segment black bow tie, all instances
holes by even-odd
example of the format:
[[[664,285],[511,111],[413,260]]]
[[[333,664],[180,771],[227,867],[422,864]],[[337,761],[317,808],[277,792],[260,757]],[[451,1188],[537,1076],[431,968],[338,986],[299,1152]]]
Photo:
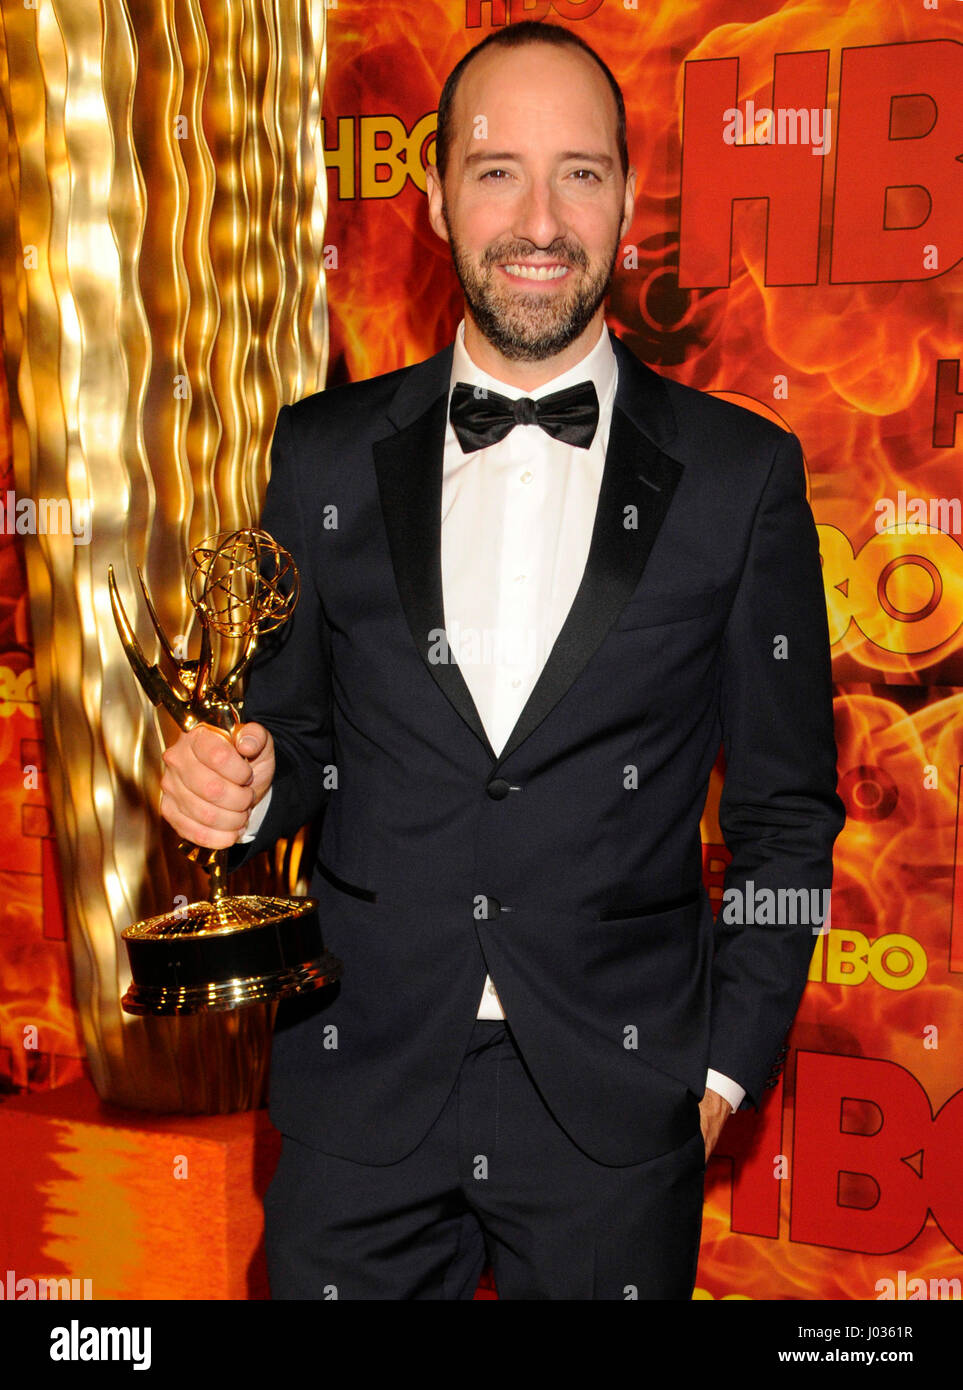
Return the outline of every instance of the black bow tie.
[[[599,404],[594,383],[587,381],[535,400],[526,397],[512,400],[492,391],[460,382],[455,385],[451,399],[450,416],[453,427],[463,452],[468,453],[499,442],[518,424],[537,425],[553,438],[586,450],[591,445],[598,424]]]

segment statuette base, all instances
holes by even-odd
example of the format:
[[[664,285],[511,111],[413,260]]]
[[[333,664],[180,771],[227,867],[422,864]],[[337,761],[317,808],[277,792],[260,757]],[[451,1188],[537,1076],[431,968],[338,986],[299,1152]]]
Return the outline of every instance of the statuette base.
[[[241,896],[196,903],[133,925],[123,932],[133,979],[121,1002],[125,1012],[138,1015],[179,1015],[228,1010],[311,992],[340,979],[342,963],[324,949],[315,899]]]

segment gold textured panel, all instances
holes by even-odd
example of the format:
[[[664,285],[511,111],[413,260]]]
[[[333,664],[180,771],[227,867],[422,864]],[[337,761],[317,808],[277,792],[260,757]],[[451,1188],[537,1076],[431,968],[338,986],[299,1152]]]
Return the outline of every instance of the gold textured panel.
[[[269,441],[278,406],[323,385],[328,332],[322,263],[326,192],[320,142],[325,16],[323,0],[37,0],[1,0],[0,86],[6,157],[0,188],[5,235],[0,268],[17,497],[54,500],[60,525],[26,537],[33,636],[78,1004],[95,1083],[104,1099],[157,1109],[229,1109],[255,1102],[262,1088],[270,1019],[260,1007],[236,1017],[144,1020],[122,1014],[119,1001],[130,977],[118,933],[131,922],[199,895],[196,871],[180,859],[156,815],[163,740],[177,732],[143,701],[114,630],[106,588],[110,563],[149,652],[150,630],[136,596],[135,567],[142,567],[166,631],[187,636],[190,611],[184,587],[185,555],[203,536],[256,523],[267,478]]]

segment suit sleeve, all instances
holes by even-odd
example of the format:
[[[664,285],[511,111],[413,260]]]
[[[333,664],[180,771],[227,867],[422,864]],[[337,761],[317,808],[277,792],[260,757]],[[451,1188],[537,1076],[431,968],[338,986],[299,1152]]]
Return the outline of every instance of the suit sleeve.
[[[272,445],[272,468],[260,526],[291,554],[299,573],[299,598],[290,621],[261,639],[250,675],[243,708],[243,719],[263,723],[275,739],[276,767],[267,814],[253,841],[232,850],[232,869],[279,838],[293,835],[320,812],[326,800],[325,773],[334,763],[331,716],[330,634],[318,587],[319,549],[324,542],[319,519],[315,528],[311,520],[319,511],[316,496],[309,496],[301,480],[290,406],[284,406],[279,414]]]
[[[720,827],[732,858],[725,877],[723,903],[716,920],[709,1066],[742,1084],[755,1105],[778,1072],[779,1062],[771,1069],[798,1007],[832,877],[832,847],[845,819],[837,791],[828,628],[816,529],[806,498],[801,450],[794,435],[779,440],[752,526],[744,568],[724,636],[720,699],[726,770],[720,806]]]

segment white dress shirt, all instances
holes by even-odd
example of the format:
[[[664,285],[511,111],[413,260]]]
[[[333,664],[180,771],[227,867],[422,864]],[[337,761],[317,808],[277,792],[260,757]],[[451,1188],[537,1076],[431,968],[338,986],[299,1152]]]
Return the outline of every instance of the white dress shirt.
[[[450,390],[459,382],[513,399],[528,395],[535,400],[586,380],[594,382],[600,408],[598,427],[588,450],[553,439],[537,425],[516,425],[499,443],[464,454],[449,420],[445,438],[441,508],[441,560],[445,626],[453,660],[458,664],[495,754],[504,747],[534,687],[576,595],[587,560],[598,500],[618,378],[615,356],[604,324],[597,343],[577,365],[529,393],[500,381],[477,366],[466,351],[463,321],[456,333]],[[737,1108],[746,1092],[735,1082],[710,1069],[706,1083]],[[493,981],[487,976],[476,1016],[482,1019],[505,1018]],[[267,811],[268,795],[253,812],[244,840],[252,838]]]
[[[474,363],[465,348],[463,321],[456,335],[450,389],[460,382],[514,399],[529,395],[535,400],[586,380],[594,382],[600,408],[599,422],[591,446],[584,450],[554,439],[537,425],[517,425],[497,444],[464,454],[449,419],[445,442],[442,495],[441,553],[445,624],[453,660],[459,665],[495,754],[504,747],[530,695],[574,600],[586,563],[597,506],[617,381],[617,365],[608,335],[604,330],[592,350],[573,368],[530,393],[492,377]],[[505,1018],[491,979],[486,977],[478,1018]]]

